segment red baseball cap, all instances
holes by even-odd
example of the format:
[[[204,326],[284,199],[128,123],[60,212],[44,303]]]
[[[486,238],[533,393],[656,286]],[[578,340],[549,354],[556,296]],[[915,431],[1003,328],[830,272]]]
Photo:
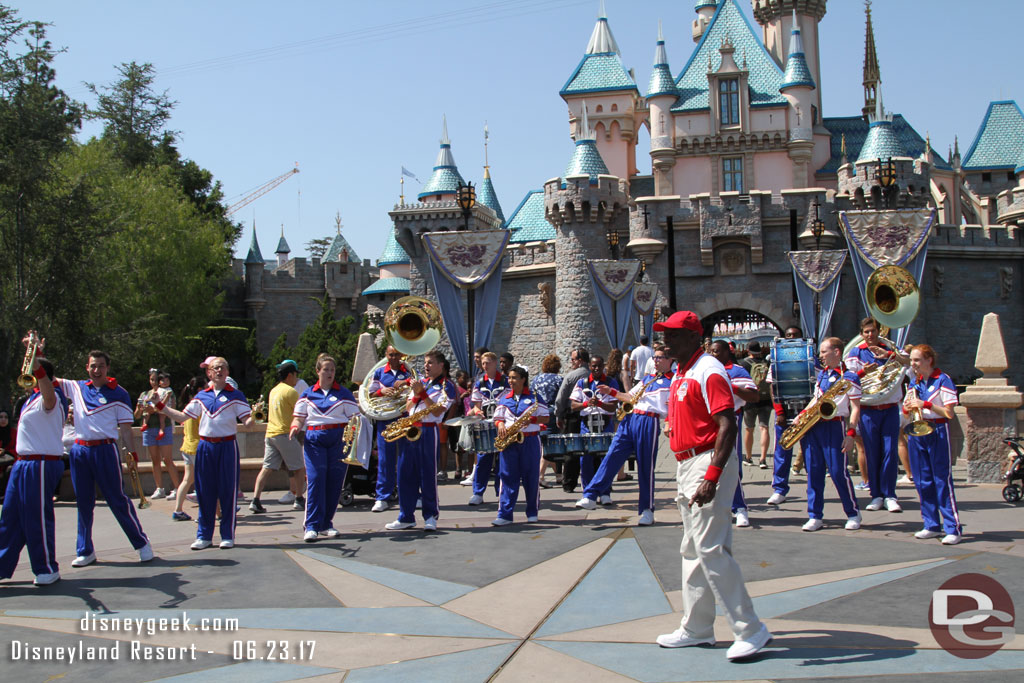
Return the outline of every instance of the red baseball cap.
[[[662,332],[671,329],[683,329],[692,331],[698,334],[703,334],[703,326],[696,314],[691,311],[678,311],[670,316],[665,322],[655,322],[653,326],[654,331]]]

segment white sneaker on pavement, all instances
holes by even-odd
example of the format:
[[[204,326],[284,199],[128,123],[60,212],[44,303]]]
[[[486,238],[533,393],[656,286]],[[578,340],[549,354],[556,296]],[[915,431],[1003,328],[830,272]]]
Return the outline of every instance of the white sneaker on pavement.
[[[141,562],[148,562],[154,559],[154,553],[150,543],[147,542],[146,544],[137,550]]]
[[[925,539],[937,538],[942,535],[939,531],[930,530],[928,529],[921,529],[914,534],[915,538],[924,540]]]
[[[736,510],[735,527],[750,527],[750,523],[748,513],[745,508],[740,508]]]
[[[88,566],[96,561],[96,557],[95,553],[91,553],[83,556],[82,555],[78,556],[71,562],[71,566],[77,568]]]
[[[914,484],[913,480],[906,475],[904,475],[898,479],[897,482],[898,485],[912,485]]]
[[[653,510],[648,509],[644,511],[639,517],[638,522],[637,521],[638,526],[649,526],[653,524],[654,520]]]
[[[588,510],[595,510],[597,507],[597,502],[590,498],[584,496],[575,503],[575,507]]]
[[[234,541],[231,539],[225,539],[220,542],[219,547],[221,549],[230,549],[234,547]]]
[[[197,503],[198,501],[197,494],[193,492],[186,495],[186,499],[190,501],[190,502]]]
[[[873,498],[865,508],[866,510],[871,511],[877,511],[881,509],[884,502],[882,497]]]
[[[780,505],[786,501],[786,496],[778,492],[774,492],[767,501],[767,504],[774,505]]]
[[[727,651],[727,658],[731,661],[750,657],[756,654],[772,640],[772,635],[762,623],[761,629],[753,636],[745,640],[737,640],[732,644]]]
[[[174,500],[176,497],[176,488],[172,488],[168,490],[166,497],[167,500]]]
[[[467,477],[460,481],[460,485],[465,486],[472,486],[473,484],[473,478],[472,473],[471,475]]]
[[[381,512],[386,511],[389,507],[388,501],[382,500],[377,500],[371,509],[372,512]]]
[[[289,491],[278,499],[278,503],[284,505],[290,504],[294,502],[296,498],[295,494]]]
[[[424,531],[436,531],[437,527],[437,517],[431,517],[424,520]]]
[[[336,538],[340,536],[342,532],[332,527],[323,532],[327,538]]]
[[[678,629],[672,633],[659,635],[656,639],[657,644],[665,648],[677,648],[694,646],[699,645],[714,645],[716,642],[714,636],[703,638],[694,638],[686,635],[682,629]]]
[[[941,544],[946,545],[953,545],[958,544],[961,540],[961,536],[954,534],[947,534],[941,539]]]
[[[604,506],[609,506],[613,504],[612,497],[608,494],[602,494],[599,499],[600,504]]]
[[[896,498],[885,498],[885,507],[887,511],[894,513],[901,513],[903,510]]]
[[[526,519],[527,522],[532,523],[538,522],[538,516],[528,516]]]
[[[847,522],[845,525],[845,530],[856,530],[860,529],[861,525],[862,517],[859,511],[855,516],[849,517]]]
[[[60,580],[59,572],[55,572],[51,573],[37,574],[33,582],[36,586],[49,585],[54,583]]]
[[[823,524],[822,519],[811,518],[802,526],[802,530],[808,532],[813,532],[818,530],[822,528]]]
[[[402,530],[411,528],[415,527],[415,522],[404,522],[397,520],[386,524],[384,529],[391,530]]]
[[[498,517],[491,521],[491,526],[503,526],[513,524],[512,520],[505,519],[505,518]]]
[[[314,542],[318,540],[318,533],[314,530],[311,529],[304,532],[303,540],[306,542]]]
[[[191,544],[190,548],[193,550],[201,550],[209,547],[212,545],[212,541],[203,539],[197,539]]]
[[[163,488],[158,488],[153,491],[150,497],[152,500],[164,498],[168,495]]]
[[[472,506],[479,505],[484,501],[481,495],[474,494],[470,498],[467,504]]]

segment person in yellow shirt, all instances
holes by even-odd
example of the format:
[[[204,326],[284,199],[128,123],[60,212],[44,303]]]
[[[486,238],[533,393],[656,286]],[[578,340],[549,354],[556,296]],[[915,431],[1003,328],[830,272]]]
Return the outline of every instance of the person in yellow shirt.
[[[199,432],[198,419],[191,418],[182,423],[183,433],[181,452],[184,463],[184,474],[178,488],[175,500],[176,506],[175,510],[172,514],[172,519],[176,521],[187,521],[193,519],[190,515],[182,510],[186,497],[194,483],[194,469],[195,457],[199,442]],[[195,376],[182,390],[178,398],[178,405],[187,405],[199,390],[206,386],[207,378],[200,376]]]
[[[285,360],[276,366],[279,383],[270,391],[267,418],[267,428],[265,440],[265,454],[262,468],[256,479],[252,501],[249,508],[252,513],[262,513],[266,511],[260,500],[260,496],[270,473],[284,466],[289,474],[289,489],[295,496],[293,510],[305,510],[305,500],[303,496],[306,487],[304,463],[301,441],[288,439],[288,435],[294,408],[299,396],[295,388],[298,381],[298,372],[297,363],[292,360]]]

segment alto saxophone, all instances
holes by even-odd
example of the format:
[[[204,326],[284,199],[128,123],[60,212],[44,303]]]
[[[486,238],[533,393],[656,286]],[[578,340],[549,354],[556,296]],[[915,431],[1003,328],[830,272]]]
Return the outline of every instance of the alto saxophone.
[[[522,443],[524,440],[523,428],[529,423],[539,404],[535,403],[514,421],[511,425],[506,428],[504,435],[496,437],[494,444],[495,451],[505,451],[512,443]]]
[[[840,378],[820,396],[815,399],[794,419],[792,423],[781,435],[779,441],[783,448],[789,450],[821,419],[829,419],[834,416],[836,409],[836,401],[852,389],[852,382],[844,378]]]
[[[122,446],[122,450],[125,456],[126,465],[128,470],[134,491],[139,500],[138,505],[138,509],[145,509],[150,507],[151,502],[145,497],[138,473],[136,457],[127,448]]]
[[[629,414],[632,413],[635,406],[645,394],[649,386],[658,380],[660,376],[656,373],[654,377],[643,385],[639,393],[625,402],[621,402],[616,409],[616,420],[620,422]]]
[[[430,407],[422,409],[408,416],[396,420],[386,427],[382,434],[386,442],[391,443],[403,438],[411,442],[421,438],[422,430],[414,425],[429,414],[437,414],[448,409],[447,403],[439,402]]]

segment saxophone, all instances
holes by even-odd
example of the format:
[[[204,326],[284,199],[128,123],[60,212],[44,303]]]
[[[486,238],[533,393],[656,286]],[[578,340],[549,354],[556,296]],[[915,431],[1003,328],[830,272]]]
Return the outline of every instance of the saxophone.
[[[439,402],[430,407],[422,409],[408,416],[396,420],[386,427],[382,434],[386,442],[391,443],[403,438],[411,442],[418,440],[421,436],[422,430],[414,425],[429,414],[438,414],[448,409],[447,403]]]
[[[496,451],[503,451],[514,443],[522,443],[524,439],[524,435],[521,430],[529,423],[539,404],[535,403],[514,421],[511,425],[507,427],[503,436],[497,436],[493,444]]]
[[[653,378],[644,384],[637,395],[624,402],[620,402],[616,410],[616,419],[619,423],[629,414],[632,412],[635,406],[645,394],[649,386],[658,380],[661,375],[655,373]]]
[[[781,435],[779,441],[783,448],[790,449],[821,419],[829,419],[834,416],[836,409],[836,401],[852,389],[852,382],[844,378],[840,378],[820,396],[816,398],[794,419],[792,423]]]

